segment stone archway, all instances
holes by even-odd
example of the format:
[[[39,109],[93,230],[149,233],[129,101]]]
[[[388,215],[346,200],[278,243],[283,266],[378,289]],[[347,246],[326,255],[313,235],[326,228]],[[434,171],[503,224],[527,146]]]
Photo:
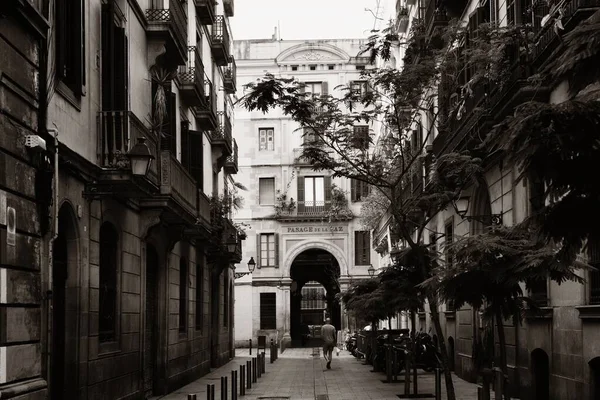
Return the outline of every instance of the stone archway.
[[[57,399],[76,398],[78,394],[78,383],[77,378],[79,369],[78,358],[79,337],[78,326],[79,300],[78,296],[79,280],[79,237],[75,213],[72,206],[65,202],[60,208],[58,216],[58,235],[53,244],[52,291],[52,315],[49,382],[51,400]]]
[[[329,243],[320,241],[307,240],[298,244],[287,251],[284,258],[283,273],[283,277],[291,277],[291,268],[294,261],[298,255],[307,250],[312,249],[321,249],[326,251],[332,255],[336,259],[340,269],[340,274],[347,276],[349,275],[348,263],[343,253],[339,247]]]
[[[340,291],[339,279],[341,272],[337,257],[322,248],[306,248],[294,257],[291,261],[290,272],[289,276],[292,280],[290,302],[290,335],[294,344],[302,342],[302,335],[309,332],[308,326],[312,325],[312,332],[318,332],[325,318],[329,318],[338,331],[341,327],[341,306],[336,296]],[[320,318],[316,318],[314,312],[310,312],[313,318],[309,321],[302,318],[308,316],[310,307],[302,300],[308,293],[302,288],[310,282],[312,287],[320,284],[324,290],[322,297],[313,299],[325,315]]]

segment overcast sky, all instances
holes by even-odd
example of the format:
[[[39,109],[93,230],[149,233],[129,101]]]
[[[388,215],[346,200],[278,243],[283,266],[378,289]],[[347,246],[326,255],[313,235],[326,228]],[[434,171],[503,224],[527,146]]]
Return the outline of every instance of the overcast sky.
[[[390,6],[385,6],[396,2],[393,0],[235,0],[235,16],[230,20],[233,37],[237,40],[246,39],[268,39],[272,37],[275,27],[279,25],[280,29],[280,38],[284,40],[301,39],[367,38],[376,20],[374,16],[379,2],[380,6],[379,15],[386,21],[378,21],[387,25]],[[364,9],[369,8],[373,13]]]

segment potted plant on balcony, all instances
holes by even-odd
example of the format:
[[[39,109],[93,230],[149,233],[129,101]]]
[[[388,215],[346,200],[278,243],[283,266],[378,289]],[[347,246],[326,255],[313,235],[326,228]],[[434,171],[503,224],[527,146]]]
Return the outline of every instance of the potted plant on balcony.
[[[277,189],[276,193],[275,206],[276,217],[280,217],[283,215],[288,215],[292,213],[296,208],[296,203],[293,198],[287,199],[287,189],[284,193]]]
[[[340,220],[344,220],[353,218],[354,216],[348,205],[347,193],[339,188],[337,185],[333,184],[331,186],[331,203],[330,207],[326,210],[325,215],[329,223],[331,223]]]

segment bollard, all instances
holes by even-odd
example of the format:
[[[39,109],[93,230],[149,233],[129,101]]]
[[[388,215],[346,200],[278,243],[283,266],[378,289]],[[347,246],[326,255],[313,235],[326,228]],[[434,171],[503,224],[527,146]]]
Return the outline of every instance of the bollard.
[[[188,394],[187,399],[188,400],[197,400],[197,398],[196,394]]]
[[[436,400],[440,400],[442,399],[441,390],[441,370],[439,367],[435,369],[435,398]]]
[[[239,392],[240,396],[244,396],[246,387],[245,386],[245,365],[240,365],[239,378]]]
[[[236,386],[237,382],[237,372],[236,370],[232,370],[231,373],[231,400],[236,400],[237,398],[237,390]]]
[[[260,378],[261,376],[261,371],[262,373],[260,366],[260,355],[257,355],[255,365],[256,368],[257,378]]]
[[[246,379],[247,389],[251,389],[252,387],[252,380],[251,361],[247,361],[246,370]]]
[[[221,400],[227,400],[228,394],[228,379],[225,375],[225,377],[221,377]]]
[[[406,396],[410,395],[410,382],[411,378],[410,371],[410,355],[406,350],[405,352],[405,376],[404,393]]]
[[[256,358],[253,358],[252,361],[252,377],[253,383],[256,383],[257,381],[257,377],[256,362]]]
[[[273,363],[274,361],[274,357],[273,344],[271,341],[270,348],[270,363]]]
[[[262,353],[262,365],[263,373],[266,373],[266,355],[264,351]]]
[[[386,353],[386,373],[387,383],[391,383],[393,379],[392,374],[392,362],[391,345],[387,344],[385,345]]]
[[[252,355],[252,339],[249,339],[249,355]]]
[[[207,400],[214,400],[214,384],[207,384]]]

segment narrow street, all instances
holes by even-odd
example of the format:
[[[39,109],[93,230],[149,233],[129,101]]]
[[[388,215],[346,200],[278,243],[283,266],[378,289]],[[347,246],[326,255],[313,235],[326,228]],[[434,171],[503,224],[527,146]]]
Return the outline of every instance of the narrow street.
[[[356,400],[371,399],[375,400],[398,399],[397,395],[403,393],[404,387],[403,383],[386,384],[381,381],[385,378],[384,374],[371,372],[372,366],[364,364],[343,350],[339,357],[334,356],[331,370],[327,370],[319,348],[295,348],[286,350],[274,364],[269,364],[268,353],[266,372],[241,399],[254,400]],[[215,399],[221,399],[220,388],[220,376],[230,377],[233,369],[239,370],[239,366],[249,360],[248,349],[238,349],[234,360],[200,379],[160,399],[163,400],[187,400],[187,394],[196,394],[198,400],[206,399],[207,384],[215,384]],[[475,385],[464,381],[455,376],[455,387],[458,400],[476,400],[477,390]],[[419,393],[433,393],[434,385],[433,374],[427,374],[419,369]],[[231,399],[230,386],[229,382],[229,391],[227,399]],[[444,392],[442,399],[446,398]],[[257,355],[253,350],[253,356]]]

